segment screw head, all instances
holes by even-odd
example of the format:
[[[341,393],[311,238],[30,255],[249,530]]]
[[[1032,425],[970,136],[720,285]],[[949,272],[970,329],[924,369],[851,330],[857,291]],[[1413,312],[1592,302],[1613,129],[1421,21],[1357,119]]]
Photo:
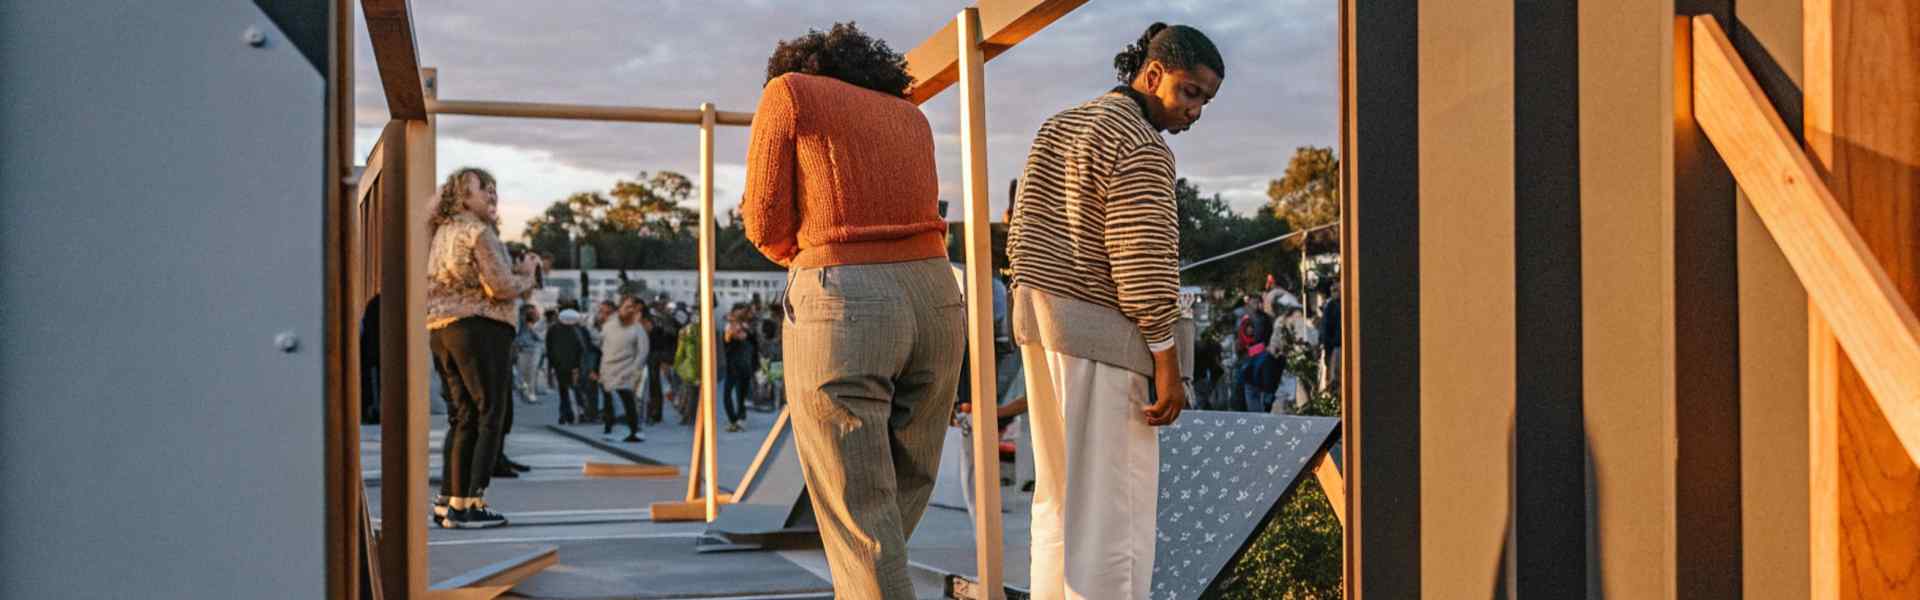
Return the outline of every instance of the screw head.
[[[265,33],[255,26],[250,26],[243,31],[243,41],[252,47],[258,48],[266,46],[267,38]]]
[[[297,350],[299,343],[297,336],[292,331],[282,331],[274,337],[275,346],[283,352],[287,353],[291,353]]]

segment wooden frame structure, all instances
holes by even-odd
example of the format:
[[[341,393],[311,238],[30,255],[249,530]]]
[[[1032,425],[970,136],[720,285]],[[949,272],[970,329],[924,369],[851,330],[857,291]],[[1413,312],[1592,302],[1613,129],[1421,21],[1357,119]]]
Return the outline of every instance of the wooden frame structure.
[[[718,111],[710,102],[697,110],[437,99],[437,73],[419,68],[409,3],[405,0],[361,0],[392,118],[359,181],[360,221],[373,231],[355,230],[347,247],[381,257],[379,261],[350,267],[363,281],[349,296],[383,290],[381,372],[382,412],[382,471],[412,482],[426,479],[426,389],[424,289],[410,282],[422,280],[426,238],[410,224],[423,222],[434,188],[434,117],[441,114],[699,125],[700,129],[700,262],[702,327],[713,323],[712,277],[715,265],[713,191],[713,134],[715,126],[749,126],[752,113]],[[985,120],[984,63],[1083,4],[1087,0],[984,0],[960,13],[939,32],[908,53],[910,72],[918,83],[909,96],[918,105],[956,82],[962,86],[964,178],[968,265],[989,265]],[[394,486],[384,497],[378,585],[389,598],[493,596],[511,587],[506,576],[525,576],[554,561],[551,553],[532,553],[521,561],[489,567],[501,575],[475,575],[465,589],[428,589],[426,584],[424,498],[412,485]],[[710,334],[702,340],[702,390],[687,501],[654,506],[655,519],[696,514],[711,522],[731,496],[720,494],[716,485],[715,341]],[[976,523],[980,582],[998,599],[1003,591],[1000,513],[998,491],[997,435],[976,435],[977,479],[994,485],[980,485],[980,522]],[[976,403],[992,404],[991,308],[985,268],[969,268],[968,334],[973,350]],[[769,438],[736,493],[743,493],[769,450]],[[997,422],[976,410],[974,427],[982,432],[997,432]]]

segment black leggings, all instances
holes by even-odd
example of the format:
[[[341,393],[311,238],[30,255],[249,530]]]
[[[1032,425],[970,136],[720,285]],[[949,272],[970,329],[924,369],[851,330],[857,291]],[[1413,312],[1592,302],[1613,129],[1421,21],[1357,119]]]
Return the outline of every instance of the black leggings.
[[[443,442],[443,472],[440,492],[443,496],[480,497],[488,486],[495,463],[501,451],[506,419],[511,402],[513,381],[511,347],[515,332],[511,325],[482,317],[468,317],[431,332],[430,345],[435,367],[443,382],[443,399],[447,407],[448,431]]]
[[[625,413],[625,422],[631,434],[641,431],[640,417],[635,390],[619,389],[615,391]],[[604,432],[611,432],[614,423],[613,408],[609,405],[603,413]]]

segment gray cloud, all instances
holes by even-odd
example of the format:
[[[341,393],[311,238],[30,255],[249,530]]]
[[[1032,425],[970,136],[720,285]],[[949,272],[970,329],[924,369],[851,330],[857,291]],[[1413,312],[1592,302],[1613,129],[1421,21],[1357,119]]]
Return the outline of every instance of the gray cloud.
[[[776,41],[849,19],[904,53],[938,30],[963,2],[899,1],[895,2],[649,1],[580,0],[561,3],[530,3],[506,0],[414,0],[413,7],[421,64],[440,68],[441,98],[692,107],[709,100],[725,110],[753,110],[763,81],[765,60]],[[1336,3],[1325,0],[1197,0],[1185,2],[1091,2],[991,63],[988,68],[989,170],[995,204],[1003,203],[1005,181],[1016,176],[1032,133],[1046,117],[1114,86],[1110,58],[1155,20],[1193,25],[1208,33],[1225,54],[1228,72],[1223,88],[1195,130],[1170,138],[1181,174],[1228,198],[1237,209],[1250,210],[1264,200],[1265,180],[1278,176],[1295,146],[1335,144],[1337,128]],[[667,169],[696,172],[697,132],[690,127],[448,116],[440,119],[440,136],[552,153],[557,160],[583,169],[619,173]],[[959,199],[958,117],[955,93],[931,100],[925,108],[936,133],[943,195]],[[356,59],[357,125],[377,130],[387,115],[371,52],[363,37]],[[716,158],[734,171],[745,154],[746,129],[725,127],[717,136]],[[721,204],[730,204],[739,191],[722,189]],[[504,177],[513,177],[512,165],[491,165]]]

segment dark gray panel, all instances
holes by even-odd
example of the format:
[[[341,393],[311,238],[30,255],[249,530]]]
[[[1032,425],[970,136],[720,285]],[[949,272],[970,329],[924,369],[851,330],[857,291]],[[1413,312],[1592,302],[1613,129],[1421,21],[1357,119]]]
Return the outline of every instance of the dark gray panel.
[[[1219,584],[1218,579],[1239,556],[1278,510],[1279,504],[1312,468],[1312,459],[1329,446],[1340,419],[1321,417],[1299,417],[1254,413],[1188,411],[1174,424],[1159,429],[1161,458],[1154,572],[1150,597],[1156,600],[1189,600],[1204,597]]]
[[[0,8],[0,253],[0,387],[0,479],[0,577],[10,598],[316,598],[323,594],[322,208],[325,81],[289,44],[248,45],[243,34],[250,26],[277,36],[269,20],[246,0],[195,2],[0,2]],[[281,352],[273,340],[284,331],[300,340],[296,352]]]
[[[1518,598],[1566,597],[1570,590],[1585,589],[1587,578],[1586,446],[1584,420],[1581,234],[1578,2],[1515,2],[1514,101],[1516,402],[1513,427],[1512,522],[1507,550],[1511,593]]]
[[[1346,472],[1350,493],[1348,586],[1352,600],[1397,600],[1421,597],[1421,476],[1420,469],[1421,425],[1420,256],[1419,99],[1418,4],[1415,0],[1350,0],[1351,87],[1353,156],[1347,161],[1354,194],[1344,218],[1352,271],[1345,275],[1345,301],[1354,320],[1346,331],[1352,394],[1346,400],[1343,432],[1350,454]]]

